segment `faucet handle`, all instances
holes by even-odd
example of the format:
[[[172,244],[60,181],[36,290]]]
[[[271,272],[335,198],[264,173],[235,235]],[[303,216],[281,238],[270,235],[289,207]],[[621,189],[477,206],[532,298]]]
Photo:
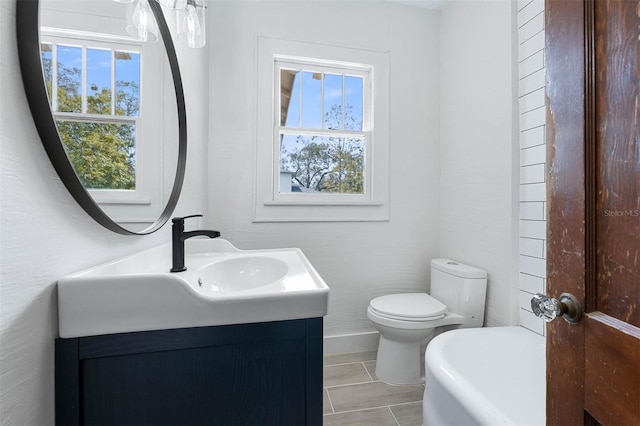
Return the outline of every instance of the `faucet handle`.
[[[183,224],[185,219],[197,217],[203,217],[203,214],[193,214],[195,215],[190,215],[182,217],[176,217],[172,218],[172,223],[177,224],[175,223],[179,224],[181,223]]]

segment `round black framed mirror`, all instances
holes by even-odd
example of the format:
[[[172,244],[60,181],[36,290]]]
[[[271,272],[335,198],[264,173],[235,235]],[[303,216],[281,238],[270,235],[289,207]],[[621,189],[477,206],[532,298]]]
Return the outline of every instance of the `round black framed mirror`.
[[[155,232],[165,224],[175,209],[183,184],[186,164],[187,134],[186,109],[181,76],[176,53],[168,27],[159,4],[153,0],[144,3],[152,13],[166,56],[162,61],[167,64],[170,72],[166,79],[172,82],[175,94],[176,110],[170,114],[163,112],[157,117],[147,118],[147,122],[155,126],[168,116],[173,123],[177,140],[177,150],[174,145],[176,140],[171,133],[171,151],[175,151],[172,160],[162,160],[170,171],[175,166],[175,177],[165,183],[167,195],[156,197],[162,200],[157,208],[158,216],[153,215],[140,229],[125,226],[105,211],[105,205],[112,201],[98,202],[94,194],[103,190],[94,184],[88,184],[87,170],[100,171],[97,161],[90,162],[86,169],[78,169],[71,157],[69,145],[62,135],[67,136],[60,123],[64,121],[78,123],[86,118],[69,118],[73,113],[58,107],[54,114],[53,101],[61,92],[47,84],[46,68],[44,62],[41,15],[41,0],[18,0],[16,14],[18,49],[21,71],[28,102],[34,121],[44,147],[55,169],[71,195],[88,214],[101,225],[114,232],[125,235],[145,235]],[[105,120],[101,117],[95,117],[95,111],[87,110],[86,105],[95,103],[93,98],[89,103],[86,95],[79,96],[84,115],[95,118],[98,122]],[[138,129],[130,130],[136,123],[136,118],[124,117],[122,127],[130,134],[143,133]],[[130,146],[125,154],[131,166],[136,166],[137,158]],[[123,51],[130,59],[129,50],[125,49],[113,49],[112,58]],[[90,55],[85,52],[102,52],[103,48],[82,51],[83,61]],[[132,192],[126,187],[111,191],[120,194]],[[118,108],[117,101],[112,100],[111,114]],[[146,146],[146,153],[164,149]],[[106,93],[110,90],[99,89],[96,93]],[[112,85],[116,71],[111,71]],[[82,85],[86,84],[87,78],[82,76]],[[53,64],[59,64],[61,60],[57,59]],[[114,84],[111,91],[117,92]],[[82,88],[83,93],[90,89]],[[99,139],[94,134],[93,139]]]

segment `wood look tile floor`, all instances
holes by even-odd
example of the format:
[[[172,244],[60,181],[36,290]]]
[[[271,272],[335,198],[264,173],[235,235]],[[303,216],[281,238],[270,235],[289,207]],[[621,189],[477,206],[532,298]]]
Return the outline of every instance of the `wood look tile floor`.
[[[425,385],[392,386],[381,381],[375,376],[376,352],[363,352],[350,354],[324,355],[324,377],[323,426],[422,426],[422,399]]]

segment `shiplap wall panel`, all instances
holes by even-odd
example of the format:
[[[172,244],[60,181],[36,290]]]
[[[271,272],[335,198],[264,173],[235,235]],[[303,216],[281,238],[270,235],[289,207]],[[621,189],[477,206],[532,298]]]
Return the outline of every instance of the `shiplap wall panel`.
[[[533,294],[546,291],[546,162],[545,125],[546,120],[544,50],[545,43],[544,20],[544,0],[519,0],[518,5],[518,51],[520,138],[520,207],[519,246],[520,296],[520,325],[540,334],[545,334],[544,322],[532,314],[529,302]]]

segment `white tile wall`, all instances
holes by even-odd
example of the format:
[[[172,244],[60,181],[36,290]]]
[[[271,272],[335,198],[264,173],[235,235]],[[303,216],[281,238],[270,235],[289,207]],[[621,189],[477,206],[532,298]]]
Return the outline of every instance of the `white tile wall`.
[[[537,239],[544,241],[546,237],[546,222],[541,219],[536,220],[520,220],[520,237],[524,238],[528,238]]]
[[[544,255],[544,241],[539,239],[529,238],[522,238],[521,236],[519,243],[519,252],[521,255],[540,258]]]
[[[538,15],[544,12],[544,0],[524,0],[519,2],[518,9],[519,7],[518,18],[518,24],[519,28],[520,28],[536,17]],[[541,29],[545,28],[543,27],[544,23],[543,21]]]
[[[520,80],[519,91],[519,95],[522,96],[544,87],[545,85],[545,76],[544,69],[541,69],[521,78]],[[544,43],[544,40],[541,41]],[[533,0],[538,1],[540,0]]]
[[[546,111],[544,105],[544,99],[542,105],[542,106],[532,110],[525,112],[521,112],[520,118],[520,122],[521,130],[526,130],[531,129],[545,125],[545,115]],[[539,90],[535,92],[530,93],[532,94],[538,92]]]
[[[544,105],[544,100],[545,92],[543,88],[534,91],[522,96],[519,101],[520,112],[525,113],[530,111],[537,110],[541,109],[540,104]]]
[[[525,59],[519,61],[519,77],[522,78],[526,77],[534,73],[544,67],[544,51],[540,51]]]
[[[520,202],[520,219],[527,220],[532,220],[541,221],[545,220],[545,202]]]
[[[521,148],[527,148],[535,146],[544,145],[545,141],[544,126],[539,127],[523,131],[521,131],[520,142]]]
[[[544,0],[518,0],[518,11],[519,110],[520,120],[520,215],[519,238],[520,302],[520,325],[544,336],[545,330],[544,322],[532,314],[530,306],[530,300],[533,294],[546,291],[546,157],[545,132],[546,113],[544,88],[545,84],[544,53],[545,42],[544,19]]]
[[[545,164],[535,164],[521,167],[520,182],[522,184],[540,183],[545,181]]]
[[[546,161],[546,147],[544,144],[531,147],[521,147],[521,167],[540,164],[544,165]],[[541,128],[545,127],[542,124]]]
[[[544,183],[526,184],[520,185],[520,201],[523,202],[535,201],[542,202],[546,201],[546,184]]]
[[[519,30],[519,34],[518,36],[521,41],[525,41],[532,38],[540,33],[540,29],[544,28],[544,15],[541,10],[537,9],[537,10],[531,9],[532,13],[538,12],[539,13],[527,22],[521,25]]]

